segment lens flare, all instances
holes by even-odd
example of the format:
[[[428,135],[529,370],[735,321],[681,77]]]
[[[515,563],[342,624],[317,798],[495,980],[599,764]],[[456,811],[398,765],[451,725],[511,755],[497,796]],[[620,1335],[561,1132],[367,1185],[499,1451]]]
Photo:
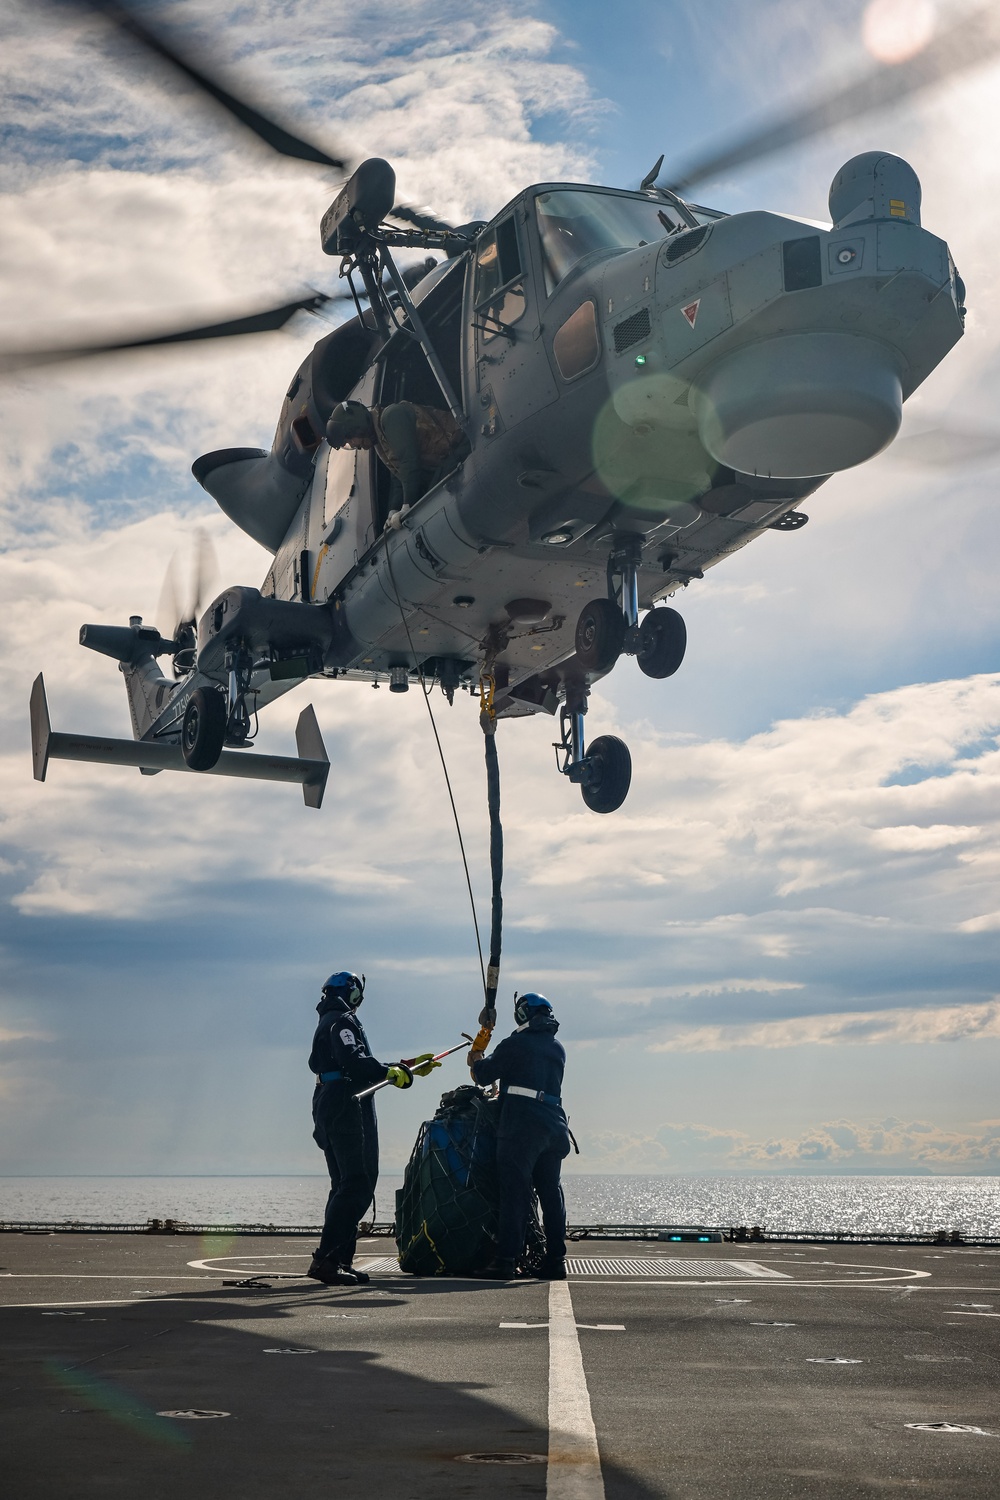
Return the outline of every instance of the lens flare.
[[[213,1259],[227,1257],[231,1254],[237,1241],[237,1235],[221,1231],[214,1233],[210,1232],[201,1236],[200,1259]]]
[[[124,1387],[73,1366],[66,1366],[52,1358],[44,1363],[45,1373],[54,1385],[82,1403],[86,1409],[98,1411],[135,1433],[163,1447],[185,1450],[191,1447],[190,1437],[175,1428],[171,1422],[151,1410],[131,1392]]]
[[[880,63],[897,64],[907,61],[921,51],[930,40],[935,28],[936,10],[932,0],[871,0],[864,13],[862,21],[862,39],[869,54]]]

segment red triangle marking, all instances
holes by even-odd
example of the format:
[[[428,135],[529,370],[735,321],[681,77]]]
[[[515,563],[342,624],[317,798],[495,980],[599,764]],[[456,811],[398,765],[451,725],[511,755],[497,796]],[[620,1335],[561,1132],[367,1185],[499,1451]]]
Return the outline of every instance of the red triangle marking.
[[[681,309],[683,315],[693,330],[695,325],[701,300],[700,298]]]

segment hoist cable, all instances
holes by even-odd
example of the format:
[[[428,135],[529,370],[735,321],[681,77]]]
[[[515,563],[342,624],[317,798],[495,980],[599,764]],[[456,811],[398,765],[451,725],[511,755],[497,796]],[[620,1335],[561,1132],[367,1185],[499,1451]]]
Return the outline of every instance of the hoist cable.
[[[486,1004],[480,1016],[480,1026],[496,1027],[496,1001],[501,959],[503,906],[502,891],[503,863],[503,832],[500,817],[500,787],[499,766],[496,745],[496,731],[495,715],[483,714],[490,830],[491,902],[491,925],[489,958],[486,987]]]
[[[477,912],[463,836],[447,765],[430,700],[423,669],[415,650],[407,618],[402,605],[393,570],[388,544],[385,553],[388,571],[396,601],[411,653],[416,666],[444,777],[458,840],[474,926],[477,950],[484,996],[489,1005],[489,993]]]

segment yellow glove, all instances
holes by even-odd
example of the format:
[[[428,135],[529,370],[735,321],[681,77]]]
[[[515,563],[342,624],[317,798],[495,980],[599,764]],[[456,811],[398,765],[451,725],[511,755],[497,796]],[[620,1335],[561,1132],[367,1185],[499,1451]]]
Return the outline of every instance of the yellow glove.
[[[410,1069],[415,1076],[422,1077],[428,1076],[434,1069],[442,1066],[441,1062],[435,1059],[433,1054],[427,1053],[416,1056],[409,1064]]]
[[[386,1080],[398,1088],[405,1089],[411,1087],[413,1082],[413,1073],[407,1065],[402,1063],[387,1067]]]

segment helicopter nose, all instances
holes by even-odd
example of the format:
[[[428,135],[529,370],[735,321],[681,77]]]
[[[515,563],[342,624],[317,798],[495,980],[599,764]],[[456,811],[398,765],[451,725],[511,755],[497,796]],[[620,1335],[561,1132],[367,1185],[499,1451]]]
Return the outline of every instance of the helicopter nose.
[[[777,477],[815,477],[851,468],[873,457],[894,439],[901,423],[902,394],[898,356],[887,346],[854,334],[817,332],[790,334],[754,342],[726,356],[701,375],[689,398],[703,445],[717,461],[740,472]]]

